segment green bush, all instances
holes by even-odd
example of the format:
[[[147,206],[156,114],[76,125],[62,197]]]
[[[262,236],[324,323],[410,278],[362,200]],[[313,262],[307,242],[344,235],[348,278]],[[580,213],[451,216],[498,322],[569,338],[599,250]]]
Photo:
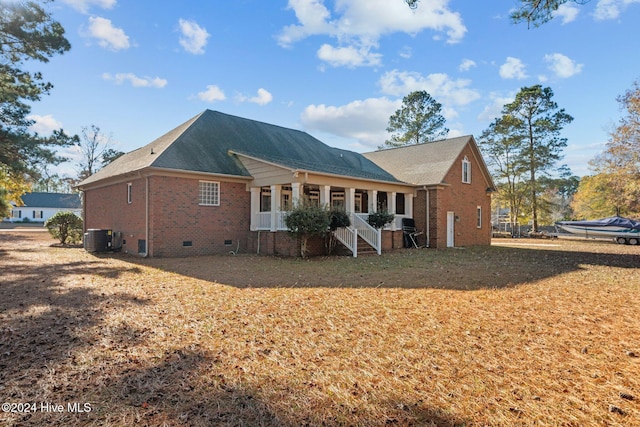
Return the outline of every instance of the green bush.
[[[329,214],[330,222],[329,229],[334,232],[336,229],[350,226],[351,222],[349,214],[343,209],[333,209],[327,213]]]
[[[47,220],[44,225],[52,236],[60,241],[61,244],[70,244],[82,242],[83,232],[83,220],[72,212],[59,212]]]
[[[368,215],[367,222],[373,227],[379,229],[383,228],[387,224],[391,223],[394,218],[394,214],[390,213],[386,211],[380,211],[378,212],[373,212]]]
[[[312,202],[305,198],[301,198],[296,204],[285,216],[285,223],[290,233],[295,235],[301,240],[300,253],[302,257],[306,256],[307,240],[313,236],[324,236],[327,232],[330,225],[330,218],[328,214],[328,210],[326,206],[321,206]]]

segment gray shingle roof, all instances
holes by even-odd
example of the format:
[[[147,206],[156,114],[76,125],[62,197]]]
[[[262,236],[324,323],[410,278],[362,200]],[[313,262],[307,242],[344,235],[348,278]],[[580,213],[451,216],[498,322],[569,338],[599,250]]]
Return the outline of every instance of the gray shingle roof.
[[[230,151],[239,154],[243,154],[291,168],[314,172],[340,175],[358,178],[397,182],[398,179],[359,153],[330,147],[305,132],[295,130],[222,113],[215,111],[207,110],[143,147],[124,155],[78,185],[83,186],[108,178],[150,167],[192,171],[246,177],[250,177],[249,173],[235,156],[230,155]]]
[[[390,173],[400,180],[415,185],[433,185],[443,183],[445,177],[455,161],[466,145],[472,141],[472,136],[468,135],[449,139],[383,150],[362,154]]]
[[[51,208],[66,209],[81,209],[81,200],[79,194],[52,193],[40,192],[25,193],[21,198],[25,207]]]

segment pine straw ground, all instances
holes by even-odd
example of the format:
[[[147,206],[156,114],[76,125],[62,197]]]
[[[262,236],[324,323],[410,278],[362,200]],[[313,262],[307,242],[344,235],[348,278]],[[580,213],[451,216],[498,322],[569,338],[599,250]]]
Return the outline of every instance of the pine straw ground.
[[[186,259],[141,259],[121,254],[91,255],[78,248],[56,248],[45,233],[11,231],[0,234],[0,402],[37,404],[35,413],[0,413],[0,424],[9,426],[42,425],[337,426],[396,426],[640,425],[640,248],[603,242],[515,240],[503,239],[486,248],[401,250],[381,256],[324,258],[307,261],[244,254]],[[74,413],[68,405],[89,403],[90,412]],[[46,412],[46,403],[64,406],[62,412]]]

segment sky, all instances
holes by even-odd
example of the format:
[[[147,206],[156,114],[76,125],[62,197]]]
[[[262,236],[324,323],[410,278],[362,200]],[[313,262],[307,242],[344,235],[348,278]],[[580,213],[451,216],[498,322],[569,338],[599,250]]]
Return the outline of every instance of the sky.
[[[42,72],[55,88],[32,107],[33,129],[43,135],[62,127],[68,134],[80,134],[83,127],[98,126],[111,140],[113,148],[126,152],[139,148],[207,109],[308,132],[330,146],[361,152],[374,151],[390,136],[386,131],[389,117],[401,106],[402,98],[414,90],[425,90],[441,105],[450,137],[472,134],[477,139],[521,88],[538,84],[552,88],[555,102],[575,119],[561,131],[568,144],[562,161],[579,177],[590,173],[587,162],[602,151],[610,130],[623,115],[617,99],[640,77],[640,56],[637,46],[640,36],[640,0],[591,0],[582,6],[571,1],[560,8],[552,21],[537,28],[511,22],[509,15],[518,2],[514,0],[467,1],[459,0],[421,0],[413,11],[401,0],[238,0],[234,1],[82,0],[58,0],[46,6],[52,17],[63,25],[72,50],[52,58],[47,64],[31,63],[26,66]],[[61,175],[75,176],[78,168],[70,161],[57,169]],[[78,150],[64,150],[61,154],[77,160]]]

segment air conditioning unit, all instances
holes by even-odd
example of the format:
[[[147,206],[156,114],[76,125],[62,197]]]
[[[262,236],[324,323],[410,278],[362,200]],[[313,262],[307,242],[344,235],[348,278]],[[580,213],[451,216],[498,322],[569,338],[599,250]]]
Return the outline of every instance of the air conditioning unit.
[[[122,249],[123,241],[123,236],[122,232],[117,232],[110,229],[89,229],[84,234],[84,249],[88,252],[103,252],[118,251]]]

